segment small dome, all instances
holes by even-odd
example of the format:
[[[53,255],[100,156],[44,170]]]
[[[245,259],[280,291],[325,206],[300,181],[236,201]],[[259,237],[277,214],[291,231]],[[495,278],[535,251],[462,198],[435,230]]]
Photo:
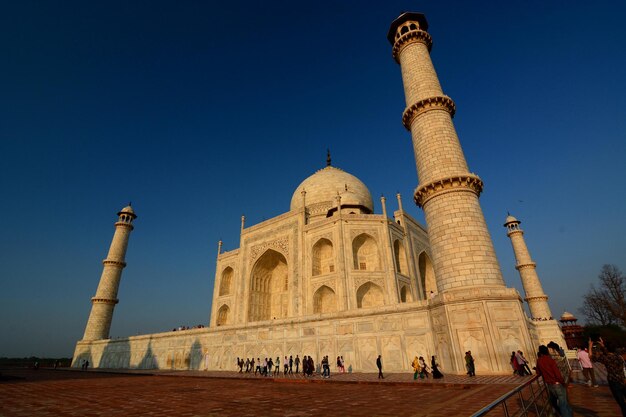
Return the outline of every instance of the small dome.
[[[573,314],[566,311],[562,314],[562,315],[560,319],[562,321],[570,321],[577,320],[575,316]]]
[[[511,223],[522,223],[513,216],[509,214],[506,218],[504,225],[505,226]]]
[[[338,168],[331,166],[327,166],[307,178],[298,186],[293,195],[291,201],[290,210],[302,209],[302,190],[306,191],[305,199],[307,207],[316,206],[323,206],[327,205],[329,209],[336,206],[336,196],[340,194],[342,205],[352,205],[365,207],[371,212],[373,212],[373,204],[371,195],[364,183],[354,176]]]
[[[131,216],[134,220],[137,217],[133,209],[130,204],[128,206],[124,207],[121,211],[117,213],[119,217],[119,215],[127,214]]]

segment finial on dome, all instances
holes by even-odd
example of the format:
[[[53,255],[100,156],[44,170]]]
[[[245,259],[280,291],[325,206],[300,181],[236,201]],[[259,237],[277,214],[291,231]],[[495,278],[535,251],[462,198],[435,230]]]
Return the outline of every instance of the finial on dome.
[[[331,150],[327,149],[327,166],[331,166],[331,156],[330,151]]]

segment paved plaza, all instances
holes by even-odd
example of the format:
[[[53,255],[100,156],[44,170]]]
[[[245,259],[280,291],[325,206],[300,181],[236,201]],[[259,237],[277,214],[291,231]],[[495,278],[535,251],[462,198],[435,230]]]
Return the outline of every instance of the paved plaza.
[[[468,416],[517,386],[529,378],[479,376],[475,378],[460,376],[448,376],[438,381],[413,381],[411,374],[388,374],[383,381],[379,381],[376,374],[359,373],[335,375],[328,381],[320,378],[306,379],[301,376],[275,378],[265,378],[231,372],[112,372],[69,370],[37,370],[16,369],[0,371],[0,417],[28,416],[274,416]],[[595,389],[580,385],[571,385],[570,394],[576,416],[620,416],[619,410],[606,385]]]

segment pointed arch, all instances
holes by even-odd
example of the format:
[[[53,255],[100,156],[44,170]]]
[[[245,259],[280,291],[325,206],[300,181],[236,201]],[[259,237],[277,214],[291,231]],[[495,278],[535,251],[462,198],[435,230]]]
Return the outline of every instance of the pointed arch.
[[[409,302],[413,301],[412,292],[411,294],[410,287],[407,285],[402,285],[402,286],[400,290],[400,299],[402,303]]]
[[[225,304],[220,307],[220,308],[217,313],[216,326],[222,326],[228,324],[229,324],[229,318],[230,308]]]
[[[335,293],[329,286],[323,285],[314,293],[313,300],[313,309],[315,314],[322,313],[328,313],[337,311],[337,298]]]
[[[431,291],[435,294],[437,294],[437,288],[434,270],[430,258],[426,252],[421,252],[418,259],[419,273],[421,282],[421,286],[423,290],[423,295],[426,300],[428,298]]]
[[[352,245],[353,253],[354,269],[359,270],[380,271],[381,267],[380,256],[376,240],[368,234],[363,233],[354,238]]]
[[[275,318],[282,318],[287,317],[288,307],[288,269],[287,262],[284,256],[278,252],[271,249],[269,249],[261,255],[254,265],[250,278],[250,290],[248,310],[248,321],[254,321],[269,320]]]
[[[384,296],[381,287],[373,283],[368,281],[359,287],[357,291],[357,308],[368,308],[373,307],[380,306],[384,305]]]
[[[232,278],[234,274],[233,268],[227,266],[222,273],[220,283],[219,296],[224,296],[230,294]]]
[[[325,238],[320,238],[315,244],[312,249],[312,276],[320,275],[334,272],[335,269],[334,264],[334,251],[332,242]]]
[[[397,272],[407,276],[409,275],[407,259],[406,254],[403,243],[398,239],[394,241],[394,257],[396,265]]]

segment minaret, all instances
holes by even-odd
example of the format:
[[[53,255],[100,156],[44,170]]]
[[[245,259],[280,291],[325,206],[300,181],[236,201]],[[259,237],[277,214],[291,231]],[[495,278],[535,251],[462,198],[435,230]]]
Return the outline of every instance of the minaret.
[[[536,269],[536,264],[532,261],[523,236],[524,233],[519,226],[521,222],[509,214],[504,225],[507,229],[507,235],[511,240],[516,260],[516,268],[519,272],[524,290],[525,294],[525,300],[528,304],[530,311],[532,320],[548,320],[553,318],[548,303],[548,297],[543,290]]]
[[[83,340],[86,341],[108,339],[114,308],[118,302],[117,295],[118,290],[123,268],[126,266],[125,257],[130,233],[134,228],[132,224],[136,216],[130,204],[117,213],[119,217],[115,225],[115,231],[107,257],[103,262],[104,267],[96,293],[92,299],[92,309],[85,330]]]
[[[451,98],[444,95],[429,54],[432,44],[431,36],[426,32],[428,26],[425,16],[419,13],[403,13],[391,25],[387,38],[393,46],[393,58],[400,64],[407,106],[402,118],[404,126],[411,132],[419,183],[414,196],[416,204],[423,208],[428,229],[438,290],[441,293],[451,290],[491,286],[504,287],[502,275],[478,199],[484,185],[479,177],[469,172],[452,120],[456,108]]]

